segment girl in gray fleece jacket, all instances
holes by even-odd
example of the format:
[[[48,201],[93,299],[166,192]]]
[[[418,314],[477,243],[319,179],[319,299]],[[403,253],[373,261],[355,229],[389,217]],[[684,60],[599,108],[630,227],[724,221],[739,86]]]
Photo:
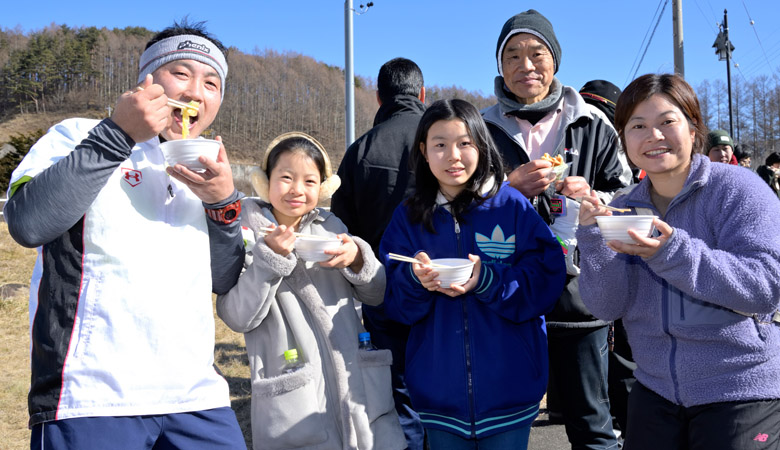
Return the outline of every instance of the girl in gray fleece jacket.
[[[338,176],[332,174],[327,154],[317,141],[302,133],[286,133],[272,142],[265,155],[263,166],[253,173],[253,185],[261,200],[248,198],[243,202],[242,225],[251,231],[244,271],[233,288],[217,300],[217,314],[233,330],[244,333],[251,371],[252,392],[251,407],[253,448],[258,449],[303,449],[336,450],[403,449],[407,445],[394,406],[390,381],[391,353],[387,350],[358,350],[358,334],[365,331],[356,312],[353,298],[372,305],[383,302],[385,274],[369,245],[359,238],[350,236],[342,222],[334,215],[316,207],[319,201],[328,199],[339,184]],[[296,233],[338,238],[343,242],[337,249],[324,251],[333,258],[322,262],[305,262],[295,249]],[[293,373],[285,373],[285,350],[296,348],[305,365]]]
[[[648,176],[632,190],[615,195],[610,205],[656,215],[653,238],[629,230],[635,244],[612,241],[604,243],[594,217],[611,214],[593,196],[584,198],[577,235],[582,257],[580,285],[583,301],[596,316],[605,320],[623,319],[637,367],[635,374],[638,381],[630,395],[625,449],[776,449],[780,444],[780,263],[780,202],[760,179],[742,167],[712,163],[701,153],[706,130],[693,89],[678,75],[645,75],[632,82],[618,99],[615,122],[629,159]]]

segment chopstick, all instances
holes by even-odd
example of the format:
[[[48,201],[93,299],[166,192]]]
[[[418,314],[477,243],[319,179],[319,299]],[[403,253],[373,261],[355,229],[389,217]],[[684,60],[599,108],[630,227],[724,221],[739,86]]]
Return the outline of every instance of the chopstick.
[[[606,210],[618,212],[631,212],[631,209],[623,208],[618,208],[603,204],[600,204],[597,206],[605,208]],[[586,201],[589,203],[594,204],[586,197],[577,197],[579,198],[566,197],[577,202],[578,203],[582,203],[582,201]]]
[[[172,107],[182,109],[192,109],[199,112],[199,103],[197,107],[196,107],[189,104],[185,103],[169,98],[167,104]],[[140,85],[135,88],[136,91],[140,91],[145,90]]]
[[[294,235],[297,237],[309,238],[316,239],[320,239],[324,240],[333,239],[333,238],[325,236],[321,236],[308,234],[300,233],[295,232]],[[272,232],[275,228],[265,227],[261,227],[260,230],[262,234],[266,235]]]
[[[416,264],[421,264],[425,265],[423,262],[417,259],[393,253],[388,253],[389,259]],[[430,262],[432,263],[426,264],[433,268],[445,268],[449,266],[447,266]]]

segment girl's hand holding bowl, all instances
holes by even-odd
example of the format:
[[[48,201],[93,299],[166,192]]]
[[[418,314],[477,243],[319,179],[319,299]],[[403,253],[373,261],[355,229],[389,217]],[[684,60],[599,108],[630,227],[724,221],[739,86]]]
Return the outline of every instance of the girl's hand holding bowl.
[[[322,267],[331,268],[344,268],[349,267],[354,273],[359,273],[363,266],[363,258],[359,248],[352,238],[347,233],[336,235],[342,241],[342,245],[337,248],[323,250],[326,255],[334,255],[331,259],[319,263]]]
[[[264,236],[263,238],[268,247],[278,254],[285,257],[293,251],[296,238],[293,227],[288,227],[284,225],[277,226],[271,224],[272,231]]]
[[[454,283],[449,286],[443,286],[436,268],[430,265],[434,263],[425,252],[421,252],[414,257],[420,261],[420,264],[413,264],[413,271],[420,281],[424,288],[433,292],[435,291],[440,292],[451,297],[455,297],[474,289],[478,280],[481,267],[481,261],[479,256],[470,254],[468,259],[474,263],[471,275],[465,284],[459,285]]]

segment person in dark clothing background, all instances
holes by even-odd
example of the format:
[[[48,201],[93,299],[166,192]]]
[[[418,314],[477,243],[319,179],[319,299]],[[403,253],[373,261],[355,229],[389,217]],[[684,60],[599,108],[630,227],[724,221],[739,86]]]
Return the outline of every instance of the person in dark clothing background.
[[[636,380],[633,373],[636,368],[622,320],[616,320],[611,326],[609,342],[610,346],[608,369],[608,390],[610,402],[610,409],[618,427],[622,434],[621,438],[625,437],[628,397],[632,387]],[[608,81],[602,80],[593,80],[586,83],[579,91],[585,102],[596,107],[603,112],[614,126],[615,107],[621,92],[620,88]],[[640,169],[633,169],[634,175],[634,181],[638,182]]]
[[[758,167],[756,172],[770,187],[780,198],[780,153],[772,152],[765,158],[765,164]]]
[[[380,69],[377,81],[377,100],[380,105],[375,117],[374,127],[349,146],[338,170],[342,183],[332,198],[331,211],[341,219],[351,233],[366,240],[378,256],[379,243],[396,207],[413,192],[414,180],[408,162],[418,123],[425,109],[425,92],[423,74],[415,62],[404,58],[395,58],[385,63]],[[410,450],[424,450],[424,431],[416,412],[412,409],[404,379],[405,351],[410,327],[387,319],[382,305],[374,307],[363,304],[362,309],[365,329],[371,333],[372,343],[379,348],[391,349],[393,355],[392,374],[393,393],[397,412]]]

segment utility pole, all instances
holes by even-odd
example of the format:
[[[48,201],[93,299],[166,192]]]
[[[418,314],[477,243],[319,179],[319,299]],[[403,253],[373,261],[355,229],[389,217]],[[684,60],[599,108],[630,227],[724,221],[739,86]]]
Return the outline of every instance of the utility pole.
[[[684,78],[685,74],[684,65],[683,30],[682,7],[682,0],[673,0],[673,30],[674,52],[674,72]]]

